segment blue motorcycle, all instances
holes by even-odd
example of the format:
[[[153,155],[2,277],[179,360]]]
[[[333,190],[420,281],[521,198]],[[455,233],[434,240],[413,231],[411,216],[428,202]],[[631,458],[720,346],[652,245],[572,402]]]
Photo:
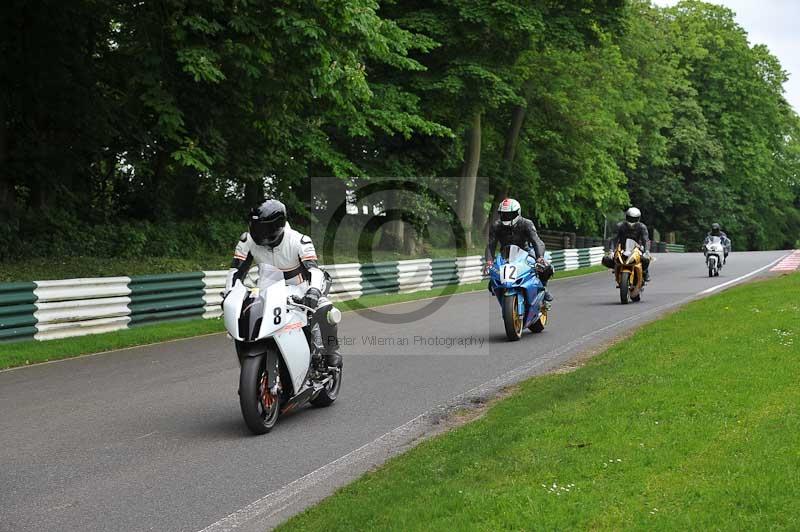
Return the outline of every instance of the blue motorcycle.
[[[548,316],[547,309],[544,303],[545,289],[537,275],[535,267],[535,258],[517,246],[507,246],[498,254],[490,271],[490,280],[489,289],[497,298],[500,304],[507,337],[511,342],[521,339],[523,328],[527,327],[534,333],[541,333],[547,324]]]

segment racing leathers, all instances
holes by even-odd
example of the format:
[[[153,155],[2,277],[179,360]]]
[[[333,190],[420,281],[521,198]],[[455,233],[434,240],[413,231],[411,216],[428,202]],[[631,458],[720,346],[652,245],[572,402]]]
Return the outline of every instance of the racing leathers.
[[[329,288],[324,272],[318,267],[316,251],[311,238],[291,228],[287,221],[281,240],[274,247],[262,246],[255,243],[249,233],[243,233],[235,249],[234,255],[226,281],[225,293],[229,292],[236,280],[244,278],[253,264],[269,264],[282,271],[291,296],[303,297],[303,304],[315,310],[308,325],[318,322],[326,357],[326,363],[330,366],[341,366],[341,358],[338,352],[338,325],[329,321],[328,312],[334,307],[326,296]]]
[[[622,222],[618,225],[616,238],[613,242],[612,249],[615,249],[618,244],[624,245],[627,239],[633,240],[642,247],[643,251],[642,256],[642,265],[644,273],[645,282],[650,282],[649,268],[651,260],[650,251],[651,242],[650,242],[648,229],[646,225],[641,222],[632,223]],[[613,269],[613,260],[610,265]]]
[[[545,245],[539,236],[532,221],[521,217],[517,222],[510,225],[505,225],[499,220],[495,221],[490,227],[488,240],[485,253],[487,268],[491,266],[499,243],[500,249],[510,245],[515,245],[524,250],[537,259],[537,275],[545,288],[554,271],[553,266],[545,260]],[[552,296],[546,288],[545,295],[546,302],[552,301]]]

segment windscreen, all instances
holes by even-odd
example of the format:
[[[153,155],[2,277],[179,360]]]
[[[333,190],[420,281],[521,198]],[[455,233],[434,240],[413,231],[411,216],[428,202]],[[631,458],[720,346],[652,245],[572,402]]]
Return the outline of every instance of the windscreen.
[[[259,274],[258,287],[261,289],[265,289],[273,284],[280,282],[280,283],[284,283],[284,276],[281,270],[269,264],[259,264]]]
[[[627,239],[626,241],[625,248],[625,252],[627,255],[631,254],[638,245],[639,244],[635,241],[631,239]]]
[[[515,245],[505,246],[502,250],[502,257],[508,262],[514,262],[518,261],[521,256],[526,256],[527,252]]]

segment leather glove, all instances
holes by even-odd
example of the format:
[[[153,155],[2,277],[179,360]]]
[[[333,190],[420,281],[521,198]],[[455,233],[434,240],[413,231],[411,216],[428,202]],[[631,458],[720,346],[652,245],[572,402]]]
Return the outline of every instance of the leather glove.
[[[484,275],[488,275],[488,274],[491,269],[493,265],[493,260],[487,260],[484,267],[483,274]]]
[[[321,291],[315,287],[311,287],[306,291],[302,304],[312,309],[316,309],[318,305],[321,295]]]
[[[543,257],[539,257],[536,261],[536,265],[535,267],[537,272],[542,272],[546,271],[549,266],[549,264]]]

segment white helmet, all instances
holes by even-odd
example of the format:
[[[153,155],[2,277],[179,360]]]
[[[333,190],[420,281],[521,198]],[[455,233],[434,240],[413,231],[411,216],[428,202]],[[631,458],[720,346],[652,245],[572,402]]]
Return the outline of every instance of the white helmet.
[[[632,226],[640,221],[641,215],[641,211],[635,207],[630,207],[626,212],[626,221],[628,225]]]
[[[499,218],[502,224],[508,226],[514,225],[521,217],[520,213],[521,209],[519,202],[510,198],[505,198],[500,204],[497,211],[499,214]]]

